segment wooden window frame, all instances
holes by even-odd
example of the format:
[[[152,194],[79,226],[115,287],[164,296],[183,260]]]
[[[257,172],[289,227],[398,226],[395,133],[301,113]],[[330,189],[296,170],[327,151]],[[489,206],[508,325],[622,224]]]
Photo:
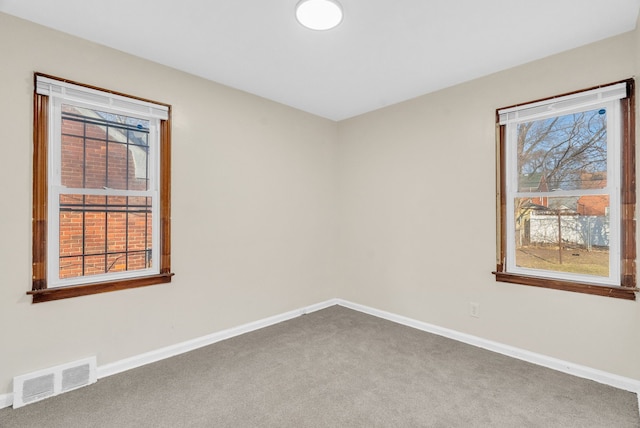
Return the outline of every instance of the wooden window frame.
[[[496,134],[497,146],[496,150],[497,188],[497,264],[496,269],[493,273],[496,281],[518,284],[632,300],[636,300],[636,262],[636,229],[635,212],[636,208],[635,119],[635,86],[634,78],[525,103],[534,103],[625,82],[627,89],[627,97],[620,99],[622,124],[621,154],[620,237],[620,284],[615,286],[548,278],[511,273],[506,271],[506,251],[507,245],[506,202],[506,125],[500,125],[498,110],[496,112]]]
[[[159,187],[160,249],[159,273],[131,278],[51,288],[47,288],[48,232],[48,160],[49,138],[48,132],[49,114],[49,96],[39,94],[34,90],[33,131],[33,190],[32,233],[32,290],[26,293],[33,296],[33,303],[37,303],[68,298],[171,282],[173,274],[171,270],[171,156],[171,106],[153,101],[41,73],[34,73],[34,89],[39,76],[107,93],[168,107],[168,118],[160,121],[160,138],[159,145],[160,166]]]

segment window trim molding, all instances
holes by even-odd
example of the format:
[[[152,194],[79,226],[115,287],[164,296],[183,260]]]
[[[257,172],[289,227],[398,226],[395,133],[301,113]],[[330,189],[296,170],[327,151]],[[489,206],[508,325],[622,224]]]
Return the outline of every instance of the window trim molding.
[[[171,282],[172,275],[171,268],[171,194],[171,106],[166,104],[137,97],[36,72],[34,76],[33,145],[33,154],[32,249],[32,290],[26,293],[33,296],[33,303],[37,303],[74,297]],[[159,189],[160,259],[159,274],[148,275],[131,278],[52,288],[47,288],[48,208],[48,144],[49,96],[37,92],[37,80],[39,76],[97,91],[167,107],[167,119],[160,119],[160,166]]]
[[[620,285],[611,286],[525,275],[506,272],[506,217],[506,125],[500,125],[500,112],[517,106],[504,107],[496,110],[496,224],[497,231],[496,242],[496,269],[493,273],[496,281],[590,294],[632,300],[636,300],[636,292],[640,291],[636,286],[636,228],[635,211],[636,207],[635,116],[635,85],[634,78],[528,102],[527,105],[581,93],[622,83],[626,84],[627,92],[626,97],[621,99],[621,117],[625,118],[622,128],[620,153],[621,169],[620,222]]]

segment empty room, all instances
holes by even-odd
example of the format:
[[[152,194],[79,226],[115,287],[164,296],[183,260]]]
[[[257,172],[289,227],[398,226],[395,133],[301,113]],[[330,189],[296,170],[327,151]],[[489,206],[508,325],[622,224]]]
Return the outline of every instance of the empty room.
[[[543,0],[536,2],[492,0],[274,0],[187,0],[182,2],[129,0],[0,0],[0,177],[4,183],[0,238],[0,427],[220,426],[317,427],[427,426],[436,427],[640,427],[640,306],[637,300],[636,150],[637,98],[635,77],[640,71],[640,0]]]

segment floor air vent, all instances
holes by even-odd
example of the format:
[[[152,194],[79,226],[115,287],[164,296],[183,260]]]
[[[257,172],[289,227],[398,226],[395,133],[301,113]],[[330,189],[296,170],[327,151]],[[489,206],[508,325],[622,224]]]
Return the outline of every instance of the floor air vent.
[[[13,407],[16,408],[84,386],[94,383],[97,379],[96,374],[96,357],[89,358],[58,366],[23,375],[14,377]]]

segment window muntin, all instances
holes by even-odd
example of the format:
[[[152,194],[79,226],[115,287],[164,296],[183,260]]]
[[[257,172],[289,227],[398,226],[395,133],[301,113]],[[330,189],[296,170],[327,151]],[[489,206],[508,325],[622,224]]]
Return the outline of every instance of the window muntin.
[[[498,110],[498,227],[496,280],[500,281],[625,298],[635,300],[635,217],[634,81],[630,80],[570,94]]]
[[[62,185],[71,188],[105,188],[128,190],[149,190],[150,170],[149,159],[153,145],[149,145],[150,129],[150,120],[114,114],[69,104],[61,104],[61,166],[60,177]],[[154,128],[157,128],[157,120],[154,120]],[[153,144],[157,146],[157,140]]]
[[[33,292],[34,303],[128,288],[170,282],[172,274],[170,267],[170,122],[168,106],[36,73],[35,77],[34,118]]]
[[[68,284],[72,282],[69,278],[77,278],[83,282],[94,276],[91,280],[98,280],[112,273],[147,270],[152,273],[157,273],[153,261],[153,231],[152,198],[141,196],[105,196],[67,193],[60,195],[58,233],[58,276],[61,284]]]

